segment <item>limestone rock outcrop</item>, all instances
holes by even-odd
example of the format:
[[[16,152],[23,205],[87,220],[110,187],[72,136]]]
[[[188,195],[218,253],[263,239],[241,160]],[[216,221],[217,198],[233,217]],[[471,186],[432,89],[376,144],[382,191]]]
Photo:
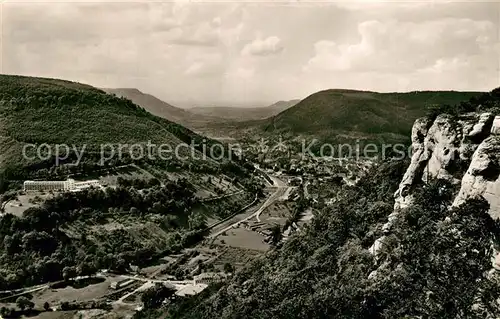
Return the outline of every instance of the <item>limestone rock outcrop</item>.
[[[494,119],[493,124],[492,122],[491,134],[498,135],[500,135],[500,116],[496,116]]]
[[[375,240],[369,250],[375,257],[382,248],[391,229],[401,210],[411,205],[413,200],[413,189],[420,184],[434,178],[446,179],[456,185],[459,190],[455,196],[452,206],[459,206],[468,199],[480,196],[484,197],[490,204],[490,215],[494,218],[500,218],[500,115],[495,115],[491,113],[471,113],[455,117],[445,114],[437,116],[434,122],[426,118],[418,119],[414,124],[412,131],[412,152],[411,162],[395,194],[395,206],[393,212],[388,216],[387,221],[382,227],[383,236]],[[494,266],[500,268],[500,252],[492,262]],[[377,277],[375,272],[370,278]]]
[[[483,196],[490,204],[490,214],[495,218],[500,218],[500,135],[492,135],[483,141],[479,146],[474,154],[468,169],[462,180],[461,187],[459,193],[455,199],[453,205],[458,206],[463,203],[469,198],[479,196]]]
[[[415,122],[412,132],[412,143],[413,153],[411,162],[395,195],[395,212],[410,205],[412,201],[412,190],[415,186],[432,178],[446,179],[457,185],[461,185],[460,190],[455,199],[454,205],[459,205],[469,198],[477,196],[482,196],[490,202],[492,216],[500,218],[500,117],[489,113],[476,114],[472,113],[455,118],[449,115],[440,115],[432,122],[428,119],[420,119]],[[385,230],[390,228],[390,224],[395,215],[391,214],[388,224],[384,225]]]

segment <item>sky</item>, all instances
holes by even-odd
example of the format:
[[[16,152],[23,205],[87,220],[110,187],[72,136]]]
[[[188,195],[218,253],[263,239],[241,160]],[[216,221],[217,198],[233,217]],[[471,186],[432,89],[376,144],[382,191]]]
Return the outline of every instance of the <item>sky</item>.
[[[126,87],[137,88],[178,106],[261,106],[283,100],[303,98],[317,91],[330,88],[346,88],[378,91],[451,90],[489,90],[500,86],[500,2],[463,2],[425,1],[297,1],[270,2],[202,1],[163,2],[159,1],[42,1],[4,0],[0,5],[1,30],[0,35],[0,69],[1,73],[60,78],[82,82],[99,87]]]

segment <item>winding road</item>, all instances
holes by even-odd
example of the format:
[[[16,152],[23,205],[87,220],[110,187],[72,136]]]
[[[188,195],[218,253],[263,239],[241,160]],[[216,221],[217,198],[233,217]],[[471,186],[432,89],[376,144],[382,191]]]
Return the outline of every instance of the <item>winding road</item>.
[[[254,212],[250,215],[244,218],[245,219],[238,220],[228,226],[209,235],[208,238],[213,240],[225,232],[233,228],[238,227],[241,223],[246,222],[254,218],[260,222],[260,216],[264,210],[275,202],[281,199],[285,194],[290,187],[286,185],[286,183],[274,176],[268,175],[267,173],[263,172],[265,174],[273,181],[273,186],[269,188],[275,188],[275,190],[263,204]],[[239,215],[240,218],[243,213],[234,217],[236,220]]]

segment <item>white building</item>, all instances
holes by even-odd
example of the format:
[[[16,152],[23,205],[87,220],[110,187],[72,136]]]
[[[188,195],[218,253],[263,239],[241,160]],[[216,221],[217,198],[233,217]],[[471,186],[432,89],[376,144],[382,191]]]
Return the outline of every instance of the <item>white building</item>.
[[[123,280],[115,281],[114,281],[110,283],[110,288],[115,289],[120,289],[124,287],[128,286],[135,282],[135,280],[133,279],[121,279]]]
[[[193,284],[191,285],[187,285],[183,287],[176,291],[175,295],[184,297],[185,296],[190,296],[195,295],[199,293],[205,289],[208,285],[206,284]]]
[[[65,181],[25,181],[23,185],[24,192],[25,191],[70,191],[73,186],[74,180],[67,180]]]
[[[92,180],[77,182],[73,179],[69,179],[65,181],[24,181],[23,186],[24,191],[79,191],[88,188],[93,187],[97,188],[101,186],[98,180]]]
[[[73,180],[72,184],[73,188],[70,190],[75,191],[77,191],[85,189],[92,187],[96,188],[100,188],[101,187],[101,183],[100,185],[99,180],[90,180],[78,182],[76,182]]]
[[[195,285],[200,284],[208,284],[212,283],[221,282],[225,280],[228,276],[227,274],[221,273],[202,273],[202,274],[195,276],[193,282]]]

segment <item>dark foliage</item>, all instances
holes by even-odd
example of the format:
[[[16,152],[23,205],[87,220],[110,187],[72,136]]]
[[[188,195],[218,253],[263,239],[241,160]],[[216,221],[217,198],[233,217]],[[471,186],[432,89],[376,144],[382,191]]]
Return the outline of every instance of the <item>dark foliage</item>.
[[[500,88],[496,88],[490,92],[483,93],[483,94],[471,97],[468,101],[463,101],[459,103],[455,104],[449,104],[445,103],[441,104],[435,104],[431,105],[428,109],[427,116],[432,119],[436,118],[439,114],[447,114],[455,116],[466,113],[473,112],[483,112],[487,111],[500,112]]]
[[[71,278],[80,275],[90,275],[99,269],[107,268],[125,272],[130,264],[141,265],[170,250],[176,251],[199,240],[201,235],[194,229],[189,229],[188,225],[189,213],[196,200],[192,186],[185,180],[180,180],[175,183],[169,182],[162,187],[156,186],[140,192],[132,187],[101,190],[89,190],[73,193],[65,193],[47,201],[39,208],[29,208],[21,218],[8,214],[0,217],[0,262],[1,268],[0,289],[8,289]],[[106,223],[109,217],[118,217],[124,215],[139,220],[147,215],[154,215],[165,220],[158,224],[167,231],[179,230],[180,234],[174,242],[159,251],[157,247],[144,244],[135,240],[123,229],[112,230],[104,235],[90,240],[82,228],[80,238],[71,238],[61,229],[79,222],[99,224]]]
[[[154,309],[159,308],[164,300],[173,296],[176,290],[172,287],[168,287],[162,284],[158,283],[155,286],[147,290],[142,294],[141,299],[144,305],[144,309]]]
[[[445,183],[437,181],[417,189],[417,203],[409,210],[400,212],[391,235],[387,236],[382,250],[376,258],[366,250],[374,240],[382,236],[381,227],[393,207],[393,193],[405,167],[404,163],[393,162],[384,164],[373,171],[355,187],[346,191],[338,202],[315,217],[306,231],[290,238],[282,248],[253,263],[238,273],[232,280],[217,291],[192,304],[192,308],[179,307],[179,311],[170,311],[170,317],[175,318],[402,318],[410,317],[431,318],[483,318],[486,314],[499,315],[495,302],[499,295],[498,285],[489,278],[487,272],[491,269],[492,242],[497,242],[499,227],[488,214],[488,204],[482,199],[472,200],[460,207],[450,210],[451,187]]]

